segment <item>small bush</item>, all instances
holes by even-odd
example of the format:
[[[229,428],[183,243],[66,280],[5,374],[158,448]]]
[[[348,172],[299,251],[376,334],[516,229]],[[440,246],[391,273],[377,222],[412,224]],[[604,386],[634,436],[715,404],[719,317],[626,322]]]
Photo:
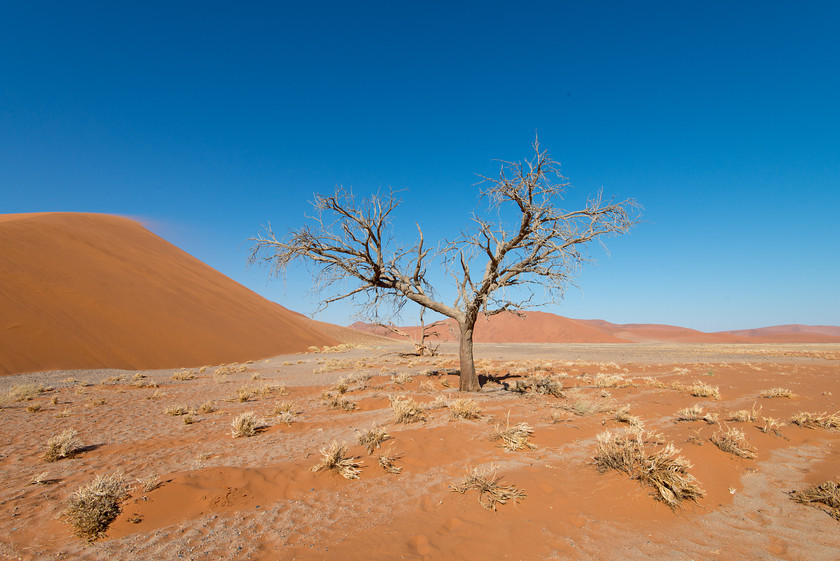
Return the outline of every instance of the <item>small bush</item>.
[[[399,373],[391,376],[391,379],[394,384],[402,386],[411,383],[413,379],[411,375],[403,372],[404,373]]]
[[[572,399],[567,403],[562,404],[557,407],[560,409],[569,412],[577,416],[588,416],[608,412],[612,410],[612,408],[601,403],[598,403],[587,398],[578,396],[578,397]]]
[[[613,417],[615,421],[628,424],[634,427],[641,427],[642,425],[641,419],[637,416],[631,415],[630,412],[630,407],[628,404],[617,409]]]
[[[233,438],[246,437],[251,437],[257,434],[260,429],[264,428],[263,422],[257,418],[256,414],[252,412],[245,412],[234,418],[231,424],[231,431]]]
[[[806,489],[790,491],[789,494],[792,499],[798,503],[814,506],[825,511],[836,520],[840,521],[840,486],[835,481],[828,481],[819,485],[812,486]]]
[[[533,432],[533,428],[523,422],[512,426],[508,417],[505,428],[497,424],[490,440],[501,440],[501,445],[508,451],[516,451],[526,449],[534,449],[537,447],[528,441]]]
[[[720,396],[719,388],[711,386],[699,380],[686,388],[689,393],[696,397],[704,397],[719,400]]]
[[[32,403],[28,405],[27,404],[26,410],[31,413],[33,413],[41,411],[42,407],[43,406],[39,403]]]
[[[165,409],[164,413],[171,416],[181,416],[189,414],[191,410],[187,406],[183,405],[179,405],[175,406],[171,406]]]
[[[835,429],[840,428],[840,412],[829,414],[826,412],[821,413],[799,412],[791,417],[790,422],[799,426],[812,429],[817,427],[829,429]]]
[[[393,474],[397,474],[401,473],[402,467],[395,466],[395,461],[401,457],[399,455],[395,455],[389,452],[384,454],[380,454],[378,457],[378,464],[387,472]]]
[[[737,428],[729,428],[725,430],[721,429],[710,437],[710,441],[723,451],[734,455],[748,459],[754,459],[756,455],[755,451],[751,448],[747,442],[743,431]]]
[[[485,509],[497,510],[497,505],[503,505],[511,501],[515,503],[526,498],[526,494],[521,490],[513,486],[504,486],[500,484],[502,477],[497,475],[497,469],[494,465],[488,469],[476,468],[469,472],[459,484],[450,486],[452,491],[463,494],[470,490],[477,490],[479,494],[478,501]]]
[[[673,509],[679,506],[683,500],[697,501],[704,493],[698,482],[688,471],[692,466],[687,460],[678,455],[679,451],[670,443],[663,446],[659,440],[659,435],[646,434],[637,429],[627,434],[613,434],[608,431],[597,435],[598,447],[593,462],[601,472],[611,469],[623,472],[632,478],[652,488],[654,492],[654,498],[663,502]]]
[[[594,382],[596,387],[601,389],[608,388],[622,388],[631,386],[632,384],[626,380],[620,375],[610,375],[601,373],[601,374],[596,375]]]
[[[535,393],[543,395],[550,395],[554,397],[561,398],[565,397],[565,393],[563,391],[563,386],[562,382],[558,376],[531,376],[525,385],[532,387]],[[518,389],[513,391],[520,391]]]
[[[209,414],[215,412],[217,409],[215,401],[209,400],[202,404],[199,409],[200,413]]]
[[[322,396],[323,403],[330,409],[337,409],[347,411],[351,411],[356,409],[356,403],[341,395],[334,395],[329,392],[325,392]]]
[[[26,401],[30,401],[45,391],[45,387],[39,383],[28,383],[14,386],[9,392],[9,396],[12,400],[17,402]]]
[[[47,443],[46,449],[43,456],[44,462],[55,462],[59,460],[72,457],[81,450],[81,444],[77,439],[77,432],[72,429],[67,429],[60,433],[50,438]]]
[[[425,421],[426,417],[423,408],[411,398],[406,396],[389,397],[390,406],[395,413],[395,423],[411,423]]]
[[[381,447],[381,443],[389,439],[390,435],[386,433],[384,429],[376,427],[371,428],[361,432],[358,437],[358,443],[366,448],[368,454],[372,454],[374,450]]]
[[[328,447],[319,450],[323,457],[321,461],[310,469],[314,472],[318,472],[324,470],[334,470],[346,479],[359,479],[360,473],[360,463],[353,458],[347,456],[347,447],[334,440]]]
[[[727,421],[738,422],[755,422],[760,414],[761,408],[760,406],[757,410],[754,403],[751,410],[740,410],[730,413],[730,415],[727,419]]]
[[[679,410],[675,415],[675,422],[692,422],[701,419],[704,414],[704,409],[698,403],[693,406]]]
[[[275,404],[274,414],[279,418],[279,420],[289,426],[295,421],[298,414],[293,404],[285,402]]]
[[[787,398],[789,399],[795,397],[795,395],[791,390],[779,387],[761,391],[759,396],[762,398]]]
[[[464,420],[479,419],[481,416],[481,410],[477,402],[471,399],[457,399],[449,404],[449,410],[450,414],[453,419],[466,419]]]
[[[184,381],[196,379],[198,377],[193,370],[187,369],[182,369],[174,372],[171,377],[172,380],[180,381]]]
[[[120,512],[120,504],[128,495],[128,485],[122,475],[99,475],[90,483],[77,489],[68,501],[68,505],[63,514],[64,519],[72,525],[76,535],[88,541],[93,541],[100,537]]]

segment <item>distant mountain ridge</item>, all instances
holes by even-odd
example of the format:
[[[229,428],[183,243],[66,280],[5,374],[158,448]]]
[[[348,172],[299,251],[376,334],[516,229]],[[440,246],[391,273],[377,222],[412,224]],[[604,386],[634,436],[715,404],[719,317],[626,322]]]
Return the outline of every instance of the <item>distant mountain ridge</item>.
[[[745,330],[725,331],[708,333],[688,328],[658,324],[616,324],[602,320],[577,320],[545,312],[523,312],[523,318],[510,312],[479,319],[476,325],[474,342],[495,343],[529,342],[534,343],[746,343],[840,343],[840,326],[783,325]],[[459,338],[454,320],[443,321],[437,335],[430,336],[430,340],[454,341]],[[404,338],[376,325],[357,322],[348,327],[366,332],[397,339]],[[419,325],[399,328],[416,339],[419,332]]]

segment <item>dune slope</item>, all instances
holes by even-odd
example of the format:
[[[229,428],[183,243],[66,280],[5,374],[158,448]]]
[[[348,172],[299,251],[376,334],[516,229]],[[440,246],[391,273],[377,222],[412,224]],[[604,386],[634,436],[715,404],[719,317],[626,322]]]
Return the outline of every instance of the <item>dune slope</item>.
[[[57,369],[104,368],[165,368],[240,361],[305,350],[308,346],[334,344],[337,340],[321,331],[311,322],[249,290],[128,219],[106,215],[70,213],[0,215],[0,324],[0,374]]]

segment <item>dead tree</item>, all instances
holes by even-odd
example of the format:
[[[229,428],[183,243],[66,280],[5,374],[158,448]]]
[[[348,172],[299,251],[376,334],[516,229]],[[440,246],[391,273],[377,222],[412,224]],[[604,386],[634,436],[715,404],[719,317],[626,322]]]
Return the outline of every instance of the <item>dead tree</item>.
[[[533,158],[518,162],[502,162],[498,177],[482,177],[478,197],[487,204],[487,218],[472,216],[472,224],[459,238],[443,243],[435,253],[425,245],[420,225],[416,243],[402,246],[392,238],[390,216],[399,203],[393,191],[357,202],[351,193],[338,186],[332,195],[315,195],[313,224],[291,232],[279,240],[269,227],[253,239],[249,263],[268,263],[272,275],[282,275],[293,261],[301,260],[312,266],[315,285],[323,292],[322,307],[345,298],[363,298],[364,314],[373,318],[382,304],[398,308],[410,301],[457,321],[460,337],[460,391],[479,391],[480,387],[473,360],[473,333],[479,314],[490,316],[506,311],[518,311],[530,306],[536,289],[540,289],[543,303],[559,301],[582,265],[590,260],[587,248],[590,242],[625,233],[638,221],[639,208],[634,200],[604,201],[601,192],[589,198],[583,209],[568,211],[558,206],[570,184],[560,173],[559,165],[535,141]],[[458,296],[451,305],[438,300],[426,278],[427,265],[440,256],[455,284]]]
[[[440,337],[440,332],[436,329],[443,325],[444,321],[437,321],[425,326],[424,315],[426,308],[420,307],[420,323],[418,337],[414,337],[392,323],[388,323],[376,322],[375,325],[399,336],[407,339],[414,344],[414,353],[400,353],[405,355],[422,356],[435,356],[440,345],[433,345],[426,342],[427,337],[432,336]]]

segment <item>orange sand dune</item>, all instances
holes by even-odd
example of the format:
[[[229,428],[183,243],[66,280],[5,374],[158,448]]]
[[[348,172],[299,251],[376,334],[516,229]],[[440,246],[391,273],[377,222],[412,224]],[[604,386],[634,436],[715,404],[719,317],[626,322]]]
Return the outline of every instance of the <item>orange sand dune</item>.
[[[335,344],[337,339],[322,332],[313,323],[265,299],[126,218],[104,215],[71,213],[0,215],[0,352],[0,374],[57,369],[106,368],[165,368],[240,361],[306,350],[307,346]]]
[[[675,326],[655,324],[615,324],[602,320],[576,320],[544,312],[528,312],[521,317],[508,313],[481,319],[476,323],[475,342],[503,343],[655,343],[836,343],[840,342],[840,327],[791,325],[740,331],[730,331],[707,333],[692,329]],[[457,328],[453,320],[446,320],[429,339],[450,341],[458,339]],[[383,328],[360,322],[349,326],[357,330],[397,339],[404,338]],[[415,338],[419,333],[419,326],[399,328]]]

